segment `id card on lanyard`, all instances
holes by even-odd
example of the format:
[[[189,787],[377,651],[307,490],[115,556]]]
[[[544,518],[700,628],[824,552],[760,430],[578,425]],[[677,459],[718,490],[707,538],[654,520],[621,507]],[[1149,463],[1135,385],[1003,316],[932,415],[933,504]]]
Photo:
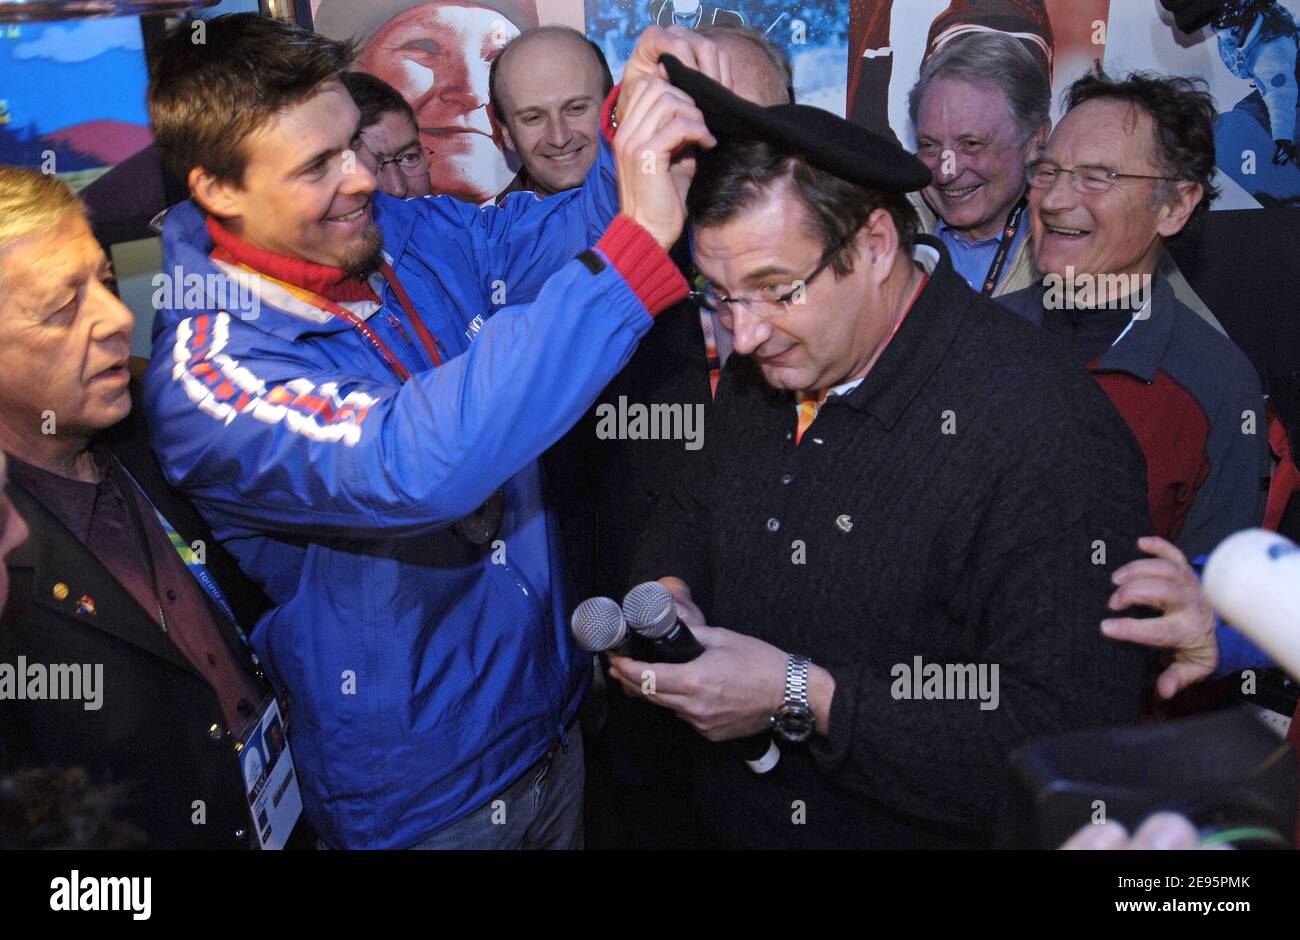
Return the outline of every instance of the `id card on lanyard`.
[[[288,725],[273,694],[260,704],[256,716],[236,737],[235,750],[238,757],[251,817],[260,847],[264,849],[282,849],[302,812],[302,802],[287,736]],[[114,469],[120,471],[119,485],[136,527],[157,594],[156,575],[146,533],[128,485],[141,495],[153,510],[158,522],[190,573],[236,631],[255,665],[258,661],[226,598],[206,565],[187,544],[120,461],[114,460]],[[159,615],[166,633],[167,621],[159,600]]]
[[[239,735],[236,746],[247,799],[256,835],[261,849],[283,849],[302,812],[302,801],[287,735],[287,724],[283,719],[276,699],[272,696],[260,706],[258,715]]]

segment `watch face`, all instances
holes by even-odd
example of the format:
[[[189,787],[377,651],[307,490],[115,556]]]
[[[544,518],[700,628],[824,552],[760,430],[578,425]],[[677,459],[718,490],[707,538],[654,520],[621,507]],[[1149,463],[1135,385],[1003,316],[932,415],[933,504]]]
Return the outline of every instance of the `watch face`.
[[[786,703],[780,707],[772,719],[775,732],[785,740],[792,743],[800,743],[808,739],[814,730],[815,722],[814,717],[810,709],[799,704]]]

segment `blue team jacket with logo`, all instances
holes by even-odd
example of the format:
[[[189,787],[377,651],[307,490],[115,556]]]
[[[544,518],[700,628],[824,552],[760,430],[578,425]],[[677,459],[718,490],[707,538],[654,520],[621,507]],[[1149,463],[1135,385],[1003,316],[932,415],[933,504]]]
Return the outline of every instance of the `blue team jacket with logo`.
[[[419,346],[392,289],[382,288],[383,307],[366,321],[414,374],[402,385],[365,340],[342,319],[313,315],[266,290],[256,310],[227,310],[202,213],[190,202],[173,208],[164,225],[164,272],[196,288],[157,313],[145,396],[153,444],[169,480],[188,494],[249,575],[260,582],[275,605],[252,629],[251,641],[273,680],[292,699],[292,746],[308,816],[334,847],[406,847],[487,803],[544,754],[575,715],[591,666],[566,629],[569,604],[555,519],[543,506],[538,456],[579,417],[630,356],[653,319],[615,267],[573,260],[596,242],[618,210],[612,158],[604,147],[583,189],[542,201],[524,193],[482,210],[442,196],[404,202],[376,195],[374,213],[398,279],[445,351],[437,368]],[[507,509],[494,545],[474,548],[451,528],[504,484]]]

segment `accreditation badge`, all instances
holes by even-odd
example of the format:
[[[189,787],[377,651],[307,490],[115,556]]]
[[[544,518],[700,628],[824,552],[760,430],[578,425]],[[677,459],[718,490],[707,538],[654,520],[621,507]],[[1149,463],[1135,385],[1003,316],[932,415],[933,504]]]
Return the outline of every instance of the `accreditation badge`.
[[[254,828],[261,849],[282,849],[302,812],[302,802],[284,722],[276,699],[272,697],[262,707],[257,718],[249,724],[238,739],[237,750]]]

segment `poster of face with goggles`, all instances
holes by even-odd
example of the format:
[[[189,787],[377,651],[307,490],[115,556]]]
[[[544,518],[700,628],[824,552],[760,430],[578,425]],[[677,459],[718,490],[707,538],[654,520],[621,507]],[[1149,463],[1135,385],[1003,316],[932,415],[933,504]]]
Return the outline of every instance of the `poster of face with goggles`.
[[[582,0],[435,0],[426,3],[409,0],[312,0],[312,28],[334,39],[360,38],[361,46],[356,68],[384,80],[403,96],[415,112],[420,139],[428,154],[432,191],[476,203],[488,202],[509,185],[519,167],[504,148],[489,106],[489,72],[491,64],[508,42],[525,31],[547,23],[582,27]]]

